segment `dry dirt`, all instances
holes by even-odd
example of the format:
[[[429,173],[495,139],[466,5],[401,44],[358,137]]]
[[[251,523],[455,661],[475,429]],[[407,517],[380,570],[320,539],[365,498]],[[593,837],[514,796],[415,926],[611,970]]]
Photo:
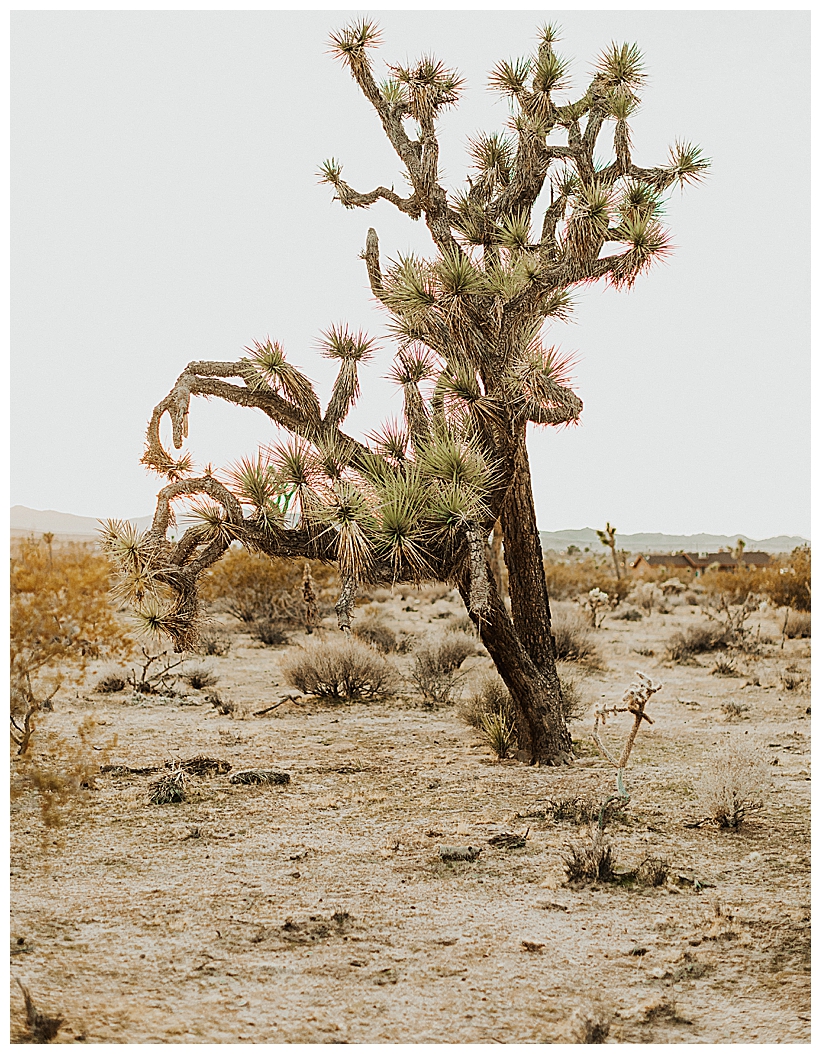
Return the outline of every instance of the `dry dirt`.
[[[410,694],[388,704],[325,705],[311,700],[285,703],[265,718],[251,715],[286,694],[279,667],[288,650],[260,647],[235,624],[229,655],[207,659],[241,716],[222,716],[197,691],[172,698],[93,694],[96,671],[60,697],[42,727],[101,760],[138,768],[207,753],[238,768],[263,767],[291,773],[288,786],[236,786],[224,775],[191,779],[188,803],[157,806],[146,801],[153,775],[106,774],[60,809],[60,826],[45,827],[34,790],[13,799],[11,847],[12,1033],[19,1037],[24,1017],[19,978],[43,1011],[65,1017],[57,1042],[190,1043],[558,1042],[583,1036],[583,1020],[610,1020],[609,1042],[808,1042],[810,1037],[809,641],[789,641],[743,661],[744,677],[715,677],[709,655],[697,666],[664,665],[664,642],[676,628],[703,620],[697,609],[683,606],[632,623],[608,617],[595,637],[605,664],[581,679],[588,714],[571,726],[580,759],[559,771],[499,761],[453,706],[427,710]],[[614,772],[591,745],[592,710],[599,701],[616,702],[639,668],[665,683],[647,708],[656,722],[640,733],[626,778],[633,802],[606,830],[625,869],[650,856],[668,860],[671,877],[661,887],[565,885],[562,853],[589,836],[587,827],[538,817],[545,800],[587,795],[600,800],[614,791]],[[702,766],[714,748],[733,736],[763,750],[772,776],[761,789],[764,806],[735,831],[685,826],[700,817],[697,794]],[[439,633],[460,611],[454,600],[423,590],[379,605],[403,629]],[[441,862],[437,850],[441,844],[482,847],[474,862]],[[502,831],[528,835],[524,849],[493,848],[487,841]],[[787,692],[779,676],[794,666],[806,683]],[[90,714],[95,720],[82,749],[76,729]],[[750,708],[734,720],[721,709],[730,700]],[[625,719],[606,727],[612,742],[623,740]],[[479,656],[465,663],[470,677],[490,665]],[[762,616],[762,632],[777,636],[776,624]]]

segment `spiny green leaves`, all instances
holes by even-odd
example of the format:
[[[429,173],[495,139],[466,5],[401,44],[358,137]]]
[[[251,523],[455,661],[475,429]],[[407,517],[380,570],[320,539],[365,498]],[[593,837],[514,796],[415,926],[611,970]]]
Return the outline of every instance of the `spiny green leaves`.
[[[381,431],[372,432],[367,437],[376,447],[379,452],[391,461],[397,464],[406,461],[409,441],[407,429],[401,426],[394,420],[384,425]]]
[[[382,483],[379,495],[378,524],[376,531],[376,544],[378,553],[390,561],[396,578],[403,570],[415,577],[423,577],[431,572],[425,556],[427,541],[423,518],[428,496],[428,486],[420,472],[411,470],[406,474],[389,476]]]
[[[201,498],[192,501],[182,518],[197,529],[202,543],[209,544],[215,541],[219,541],[227,545],[242,535],[242,524],[236,524],[230,520],[222,506]]]
[[[436,360],[432,352],[420,345],[411,345],[400,350],[396,357],[387,378],[400,386],[415,385],[433,378],[437,372]]]
[[[255,511],[257,521],[268,530],[281,526],[286,502],[282,496],[280,483],[276,470],[267,458],[259,456],[255,458],[242,457],[228,472],[229,485],[241,502],[252,505]]]
[[[246,366],[245,380],[248,387],[254,390],[263,390],[267,387],[281,395],[310,420],[318,422],[321,418],[319,402],[310,382],[299,370],[287,362],[283,349],[277,342],[272,342],[269,337],[265,344],[255,342],[253,348],[245,348],[250,354],[240,361]]]
[[[469,258],[465,254],[446,253],[434,264],[433,273],[438,281],[439,290],[443,296],[449,299],[483,293],[483,283],[481,274],[477,272]]]
[[[489,76],[489,89],[514,97],[525,91],[527,79],[531,68],[531,61],[526,58],[520,58],[515,60],[498,62]]]
[[[468,140],[469,153],[476,167],[485,179],[495,185],[506,186],[510,180],[515,153],[513,143],[508,136],[498,133],[487,134],[479,133]]]
[[[117,519],[107,519],[102,523],[101,534],[101,547],[105,553],[111,557],[119,567],[130,570],[143,566],[145,555],[145,532],[140,531],[130,522]]]
[[[431,56],[424,56],[413,65],[409,66],[395,65],[390,67],[394,81],[405,88],[407,97],[407,110],[412,117],[421,123],[429,122],[442,108],[457,103],[464,81],[456,72],[445,67],[443,63]]]
[[[660,216],[663,212],[663,204],[654,188],[645,183],[638,181],[631,181],[626,187],[618,204],[618,210],[622,218],[622,222],[632,219],[637,219]]]
[[[417,457],[417,463],[422,473],[428,478],[481,491],[489,485],[492,475],[492,470],[479,447],[473,443],[446,432],[434,435],[420,450]]]
[[[367,63],[367,49],[377,46],[381,41],[381,33],[377,23],[364,18],[350,23],[342,29],[331,34],[329,39],[330,49],[333,54],[354,69]]]
[[[710,159],[706,157],[700,147],[688,142],[677,141],[670,150],[670,158],[668,170],[681,187],[702,182],[710,165]]]
[[[645,83],[646,77],[643,57],[637,45],[624,43],[620,46],[613,42],[602,53],[597,60],[595,68],[605,86],[611,88],[620,87],[635,91]]]
[[[561,355],[555,347],[544,349],[537,337],[514,360],[505,379],[510,400],[524,419],[543,424],[563,423],[577,419],[582,404],[569,388],[570,380],[575,361],[571,355]]]
[[[317,174],[320,178],[320,183],[327,183],[335,185],[341,180],[342,168],[341,164],[334,158],[330,158],[322,163]]]
[[[502,218],[498,224],[500,244],[506,248],[515,251],[524,251],[531,243],[529,218],[525,210],[521,210]]]
[[[337,359],[358,362],[366,362],[370,360],[376,347],[376,342],[371,338],[366,337],[362,331],[354,332],[350,330],[346,323],[332,326],[322,333],[322,338],[319,343],[323,356],[330,359]]]
[[[426,262],[412,254],[407,256],[401,256],[389,267],[384,284],[384,298],[388,307],[401,315],[408,315],[412,317],[424,316],[436,302],[436,292],[430,269]]]
[[[611,280],[614,285],[631,287],[639,275],[649,268],[652,262],[657,259],[664,259],[671,251],[669,235],[659,222],[650,216],[630,217],[623,220],[619,227],[619,236],[621,240],[629,243],[630,247],[626,253],[620,255],[616,268],[611,274]]]
[[[555,90],[560,90],[568,86],[567,74],[569,63],[555,54],[551,49],[540,54],[533,67],[533,76],[532,85],[534,93],[546,95]]]

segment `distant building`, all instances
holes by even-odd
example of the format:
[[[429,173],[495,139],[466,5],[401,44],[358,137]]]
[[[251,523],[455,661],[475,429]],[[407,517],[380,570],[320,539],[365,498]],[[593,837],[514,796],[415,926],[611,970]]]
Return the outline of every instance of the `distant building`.
[[[711,567],[721,570],[732,570],[741,567],[764,567],[769,565],[771,561],[770,555],[764,552],[743,552],[739,558],[729,551],[703,554],[692,553],[639,555],[631,564],[633,570],[667,568],[681,570],[694,570],[698,575]]]

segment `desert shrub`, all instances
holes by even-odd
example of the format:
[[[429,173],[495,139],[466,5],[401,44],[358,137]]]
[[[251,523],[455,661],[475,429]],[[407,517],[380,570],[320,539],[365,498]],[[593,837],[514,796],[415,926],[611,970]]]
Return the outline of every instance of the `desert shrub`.
[[[671,636],[666,645],[666,655],[670,660],[678,662],[685,661],[699,654],[724,648],[732,642],[732,635],[726,628],[714,623],[705,623],[677,632]]]
[[[592,556],[563,557],[557,554],[546,554],[544,560],[545,575],[550,598],[557,600],[571,600],[596,588],[616,597],[620,590],[614,577],[598,559]]]
[[[601,662],[599,652],[591,637],[590,628],[580,612],[568,613],[560,609],[555,609],[551,626],[556,648],[556,658],[563,661],[581,663],[597,668]]]
[[[707,813],[708,817],[722,828],[735,829],[739,827],[749,812],[762,807],[761,795],[768,781],[767,767],[759,751],[743,737],[739,740],[731,741],[712,753],[702,772],[696,791],[701,805]]]
[[[721,705],[721,710],[728,719],[733,720],[738,720],[746,717],[750,709],[750,705],[733,700],[729,700]]]
[[[766,585],[772,575],[772,569],[768,567],[741,567],[729,569],[708,568],[699,578],[699,584],[708,596],[725,596],[730,604],[743,603],[746,597],[752,594],[763,594],[766,590]]]
[[[783,671],[780,678],[783,688],[787,691],[793,691],[799,689],[805,681],[803,677],[797,670],[788,669]]]
[[[205,665],[197,665],[189,668],[182,673],[182,679],[194,689],[199,690],[216,685],[219,679],[212,669]]]
[[[786,624],[784,635],[790,639],[809,639],[811,636],[811,616],[809,612],[798,612],[790,610],[787,615]]]
[[[109,670],[102,674],[95,685],[94,692],[102,694],[113,694],[124,690],[127,683],[127,674],[119,670]]]
[[[625,621],[639,621],[643,619],[642,613],[635,608],[628,608],[624,610],[613,614],[612,618]]]
[[[50,1015],[40,1010],[35,1004],[28,989],[16,978],[24,999],[26,1015],[26,1021],[25,1036],[20,1038],[14,1037],[11,1042],[30,1042],[36,1044],[43,1044],[50,1043],[57,1035],[65,1019],[62,1015]]]
[[[715,663],[710,672],[713,676],[734,677],[742,676],[736,666],[734,661],[730,656],[720,655],[717,658]]]
[[[797,611],[807,612],[811,611],[811,551],[809,546],[801,546],[794,550],[785,562],[767,568],[763,583],[758,591],[763,592],[772,603],[779,607],[790,607]]]
[[[690,606],[699,606],[699,594],[691,590],[687,590],[682,596],[683,601]]]
[[[615,877],[616,856],[612,845],[598,828],[594,827],[591,831],[589,840],[579,843],[568,843],[565,847],[566,852],[562,859],[568,882],[576,884],[587,884],[593,882],[612,882]]]
[[[231,643],[229,638],[220,634],[214,627],[209,627],[201,631],[197,650],[201,653],[210,656],[216,656],[221,657],[226,655],[230,649]]]
[[[253,638],[268,646],[281,646],[286,645],[291,641],[285,630],[285,624],[282,620],[262,619],[253,623],[250,628],[250,633]]]
[[[310,695],[337,700],[379,699],[388,695],[396,688],[397,673],[391,662],[370,645],[352,638],[313,643],[299,648],[294,656],[282,666],[282,675],[287,683]]]
[[[514,718],[513,706],[509,691],[496,671],[487,671],[478,682],[474,691],[459,707],[459,715],[466,723],[475,728],[481,729],[483,719],[486,715],[503,712],[511,722]]]
[[[449,631],[440,637],[427,640],[418,645],[413,654],[413,662],[409,676],[411,681],[427,702],[434,703],[451,703],[464,675],[460,668],[465,659],[478,653],[478,646],[475,638],[460,632]]]
[[[233,548],[200,578],[200,594],[202,599],[248,623],[279,620],[292,625],[301,625],[305,622],[306,609],[303,592],[304,561],[295,561],[252,554],[243,548]],[[317,561],[309,561],[312,581],[321,608],[338,595],[339,579],[334,569]]]
[[[484,738],[497,757],[502,760],[507,757],[516,744],[516,733],[514,723],[502,707],[498,711],[483,714],[481,718],[481,730]]]
[[[370,615],[354,624],[353,633],[357,638],[371,645],[384,654],[399,651],[399,641],[395,632],[381,617]]]
[[[13,546],[10,571],[10,632],[11,732],[21,754],[27,750],[39,710],[57,691],[61,682],[59,668],[67,663],[82,671],[88,661],[103,656],[127,656],[133,645],[110,600],[109,591],[112,585],[108,560],[94,547],[74,544],[57,547],[28,540]]]
[[[656,583],[648,581],[643,581],[634,586],[630,594],[630,600],[644,611],[648,615],[654,611],[664,606],[664,594],[661,588]]]
[[[646,857],[635,870],[635,878],[638,884],[649,887],[659,887],[665,885],[670,872],[670,865],[664,858]]]

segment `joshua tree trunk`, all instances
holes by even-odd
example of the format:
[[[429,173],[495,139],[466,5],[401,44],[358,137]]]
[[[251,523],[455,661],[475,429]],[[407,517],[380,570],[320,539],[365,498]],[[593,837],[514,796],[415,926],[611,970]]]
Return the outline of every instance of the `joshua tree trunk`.
[[[492,575],[490,579],[490,601],[485,617],[479,618],[471,612],[471,617],[478,627],[482,641],[510,693],[515,715],[520,759],[532,764],[537,763],[556,765],[572,761],[572,744],[561,707],[561,690],[554,661],[550,660],[541,669],[537,666],[524,646],[498,593]],[[470,612],[467,586],[460,583],[460,592]]]

